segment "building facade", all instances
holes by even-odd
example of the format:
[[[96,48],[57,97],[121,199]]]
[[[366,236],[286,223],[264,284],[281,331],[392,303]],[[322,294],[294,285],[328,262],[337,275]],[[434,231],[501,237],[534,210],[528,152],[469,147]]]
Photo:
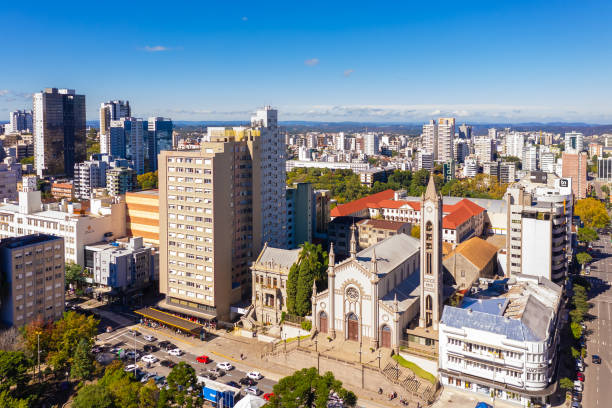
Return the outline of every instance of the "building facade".
[[[110,139],[110,129],[112,121],[131,117],[131,109],[129,101],[115,100],[101,103],[99,112],[100,134],[100,152],[102,153],[111,154]]]
[[[12,132],[18,133],[25,132],[33,132],[33,111],[21,110],[9,112],[9,124]]]
[[[129,237],[142,237],[146,243],[150,243],[155,245],[159,245],[159,219],[160,215],[159,200],[159,190],[143,190],[145,191],[129,192],[125,192],[126,214],[126,231]]]
[[[374,219],[365,219],[359,221],[356,223],[358,244],[358,249],[362,250],[374,245],[379,242],[391,236],[402,233],[409,236],[412,228],[411,224],[404,222],[384,220]]]
[[[138,188],[137,177],[137,171],[129,167],[114,167],[106,170],[106,188],[109,196],[114,197],[122,195],[128,192],[134,191]]]
[[[148,117],[148,140],[146,160],[147,160],[147,171],[157,171],[158,167],[158,156],[161,151],[166,150],[172,150],[173,146],[173,142],[172,138],[173,132],[173,124],[172,119],[160,117]]]
[[[35,234],[9,238],[0,239],[0,272],[3,276],[4,285],[0,310],[0,317],[5,324],[20,327],[37,320],[52,321],[61,318],[64,311],[64,287],[65,283],[64,274],[65,270],[63,238],[44,234]]]
[[[134,169],[139,174],[145,173],[145,160],[148,143],[148,123],[142,119],[129,117],[111,121],[110,130],[110,155],[116,158],[122,158],[131,161]]]
[[[577,199],[581,199],[586,198],[588,185],[587,180],[588,158],[586,152],[572,153],[562,153],[562,178],[571,178],[573,192]]]
[[[86,147],[85,136],[86,126],[85,95],[77,95],[74,90],[66,89],[48,88],[41,92],[35,93],[33,97],[34,147],[34,165],[37,175],[42,176],[73,175],[74,164],[84,160],[86,155]]]

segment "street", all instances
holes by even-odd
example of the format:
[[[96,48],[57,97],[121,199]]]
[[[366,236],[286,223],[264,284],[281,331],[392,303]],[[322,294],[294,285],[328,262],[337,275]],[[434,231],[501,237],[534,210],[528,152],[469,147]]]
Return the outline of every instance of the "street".
[[[582,404],[586,408],[595,408],[612,406],[612,292],[609,285],[612,280],[612,247],[609,233],[600,233],[600,239],[593,243],[594,248],[590,276],[587,276],[591,284],[591,290],[589,294],[589,300],[593,305],[589,313],[594,317],[587,324],[587,348],[588,356],[585,360],[585,387]],[[594,353],[602,358],[601,364],[593,364],[591,357]]]

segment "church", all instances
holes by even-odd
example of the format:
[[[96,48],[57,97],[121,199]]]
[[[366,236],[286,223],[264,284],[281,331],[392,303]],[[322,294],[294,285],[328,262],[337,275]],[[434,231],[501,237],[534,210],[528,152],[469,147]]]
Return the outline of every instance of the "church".
[[[420,240],[404,234],[393,235],[357,253],[354,225],[351,229],[350,257],[336,264],[333,245],[329,251],[328,288],[318,293],[314,288],[312,299],[312,316],[314,328],[320,333],[326,333],[331,338],[341,337],[374,348],[384,347],[399,350],[400,343],[410,326],[419,326],[411,330],[413,336],[436,337],[444,299],[444,288],[442,274],[442,197],[438,194],[432,176],[421,199],[421,205],[424,210],[421,219],[421,236]]]

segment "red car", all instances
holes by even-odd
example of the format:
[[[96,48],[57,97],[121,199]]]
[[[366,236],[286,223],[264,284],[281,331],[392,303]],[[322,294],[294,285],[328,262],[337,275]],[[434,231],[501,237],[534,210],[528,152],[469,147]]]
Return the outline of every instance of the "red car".
[[[583,373],[582,372],[578,372],[577,375],[578,380],[582,381],[583,382],[585,381],[585,377]]]
[[[209,357],[205,355],[202,355],[196,358],[196,360],[197,362],[206,364],[210,362],[211,361]]]
[[[274,395],[274,393],[266,393],[263,395],[263,399],[267,401],[269,401]]]

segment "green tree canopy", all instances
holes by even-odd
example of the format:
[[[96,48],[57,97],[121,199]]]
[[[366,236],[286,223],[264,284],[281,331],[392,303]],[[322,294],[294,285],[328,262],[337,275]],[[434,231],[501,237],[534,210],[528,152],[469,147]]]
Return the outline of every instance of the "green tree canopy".
[[[29,157],[25,157],[20,160],[20,164],[26,164],[24,165],[30,164],[34,164],[34,156],[27,156]]]
[[[302,245],[302,249],[297,263],[290,270],[287,286],[287,304],[289,312],[300,316],[304,316],[310,313],[313,282],[317,283],[317,290],[324,290],[327,285],[327,276],[328,256],[327,252],[322,249],[321,245],[317,245],[307,242]]]
[[[82,338],[79,342],[73,358],[73,361],[71,369],[71,377],[82,380],[85,379],[89,379],[94,370],[93,361],[93,357],[90,351],[91,349],[89,343],[86,339]]]
[[[141,190],[147,190],[154,189],[158,188],[158,172],[156,171],[154,172],[150,172],[142,174],[137,176],[137,181],[139,186]]]
[[[317,368],[306,368],[296,372],[292,375],[282,379],[273,387],[274,395],[270,400],[269,405],[273,408],[299,408],[303,407],[312,408],[326,408],[331,393],[336,393],[344,402],[344,406],[349,407],[354,407],[357,402],[357,398],[354,393],[343,388],[341,382],[335,378],[331,372],[326,373],[322,376],[317,373]]]
[[[6,351],[0,350],[0,391],[9,391],[11,387],[16,386],[19,393],[28,382],[30,378],[28,371],[32,366],[32,361],[26,357],[24,353],[20,351]]]
[[[610,219],[604,204],[600,201],[594,198],[585,198],[577,201],[574,208],[575,215],[579,216],[586,227],[595,228],[604,228],[610,223]]]
[[[77,394],[72,405],[75,408],[111,408],[115,407],[111,394],[106,387],[99,383],[84,386]]]
[[[582,227],[584,228],[579,228],[578,233],[578,239],[579,241],[587,243],[595,241],[599,239],[599,237],[595,229],[587,227]]]
[[[176,390],[179,386],[183,388],[194,387],[197,382],[197,378],[196,373],[192,366],[182,361],[174,367],[170,373],[167,378],[168,385],[169,385],[171,390]]]
[[[420,239],[420,225],[413,225],[411,231],[411,236],[415,238]]]
[[[581,252],[576,255],[576,258],[579,264],[583,265],[583,266],[591,261],[592,259],[591,255],[585,252]]]
[[[72,262],[70,262],[65,265],[65,279],[66,285],[71,284],[78,287],[85,281],[85,275],[82,266]]]
[[[574,385],[572,380],[567,377],[563,377],[565,378],[561,378],[559,382],[559,386],[560,388],[565,390],[566,391],[570,391],[573,389]]]

